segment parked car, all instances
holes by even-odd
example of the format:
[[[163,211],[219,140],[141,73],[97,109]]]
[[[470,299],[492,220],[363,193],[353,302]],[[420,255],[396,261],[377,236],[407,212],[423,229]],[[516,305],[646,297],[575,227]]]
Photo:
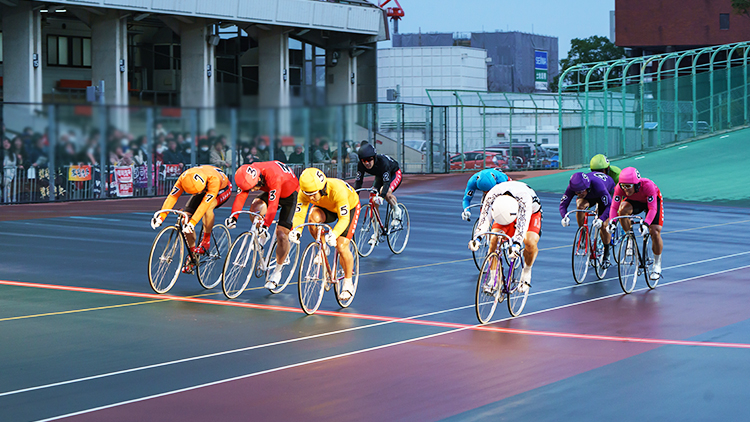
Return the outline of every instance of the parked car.
[[[464,161],[465,169],[469,169],[474,170],[478,169],[499,167],[503,169],[508,169],[507,162],[504,158],[503,154],[498,152],[487,152],[486,154],[482,151],[470,151],[463,154],[457,154],[450,157],[450,170],[462,170],[462,158]]]

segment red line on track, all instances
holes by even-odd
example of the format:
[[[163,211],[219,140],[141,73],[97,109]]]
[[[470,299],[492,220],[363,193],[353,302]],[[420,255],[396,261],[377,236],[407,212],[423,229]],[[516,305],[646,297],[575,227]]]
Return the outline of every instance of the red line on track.
[[[642,343],[647,344],[714,347],[727,348],[750,349],[750,344],[713,342],[625,337],[554,332],[514,329],[488,326],[432,321],[352,313],[344,313],[332,311],[317,311],[316,315],[359,319],[386,322],[391,322],[456,329],[470,329],[480,331],[496,332],[510,334],[603,341]],[[301,309],[288,307],[225,301],[219,300],[154,294],[68,286],[67,286],[0,280],[0,285],[37,288],[118,296],[177,301],[193,303],[277,311],[296,313],[302,313]]]

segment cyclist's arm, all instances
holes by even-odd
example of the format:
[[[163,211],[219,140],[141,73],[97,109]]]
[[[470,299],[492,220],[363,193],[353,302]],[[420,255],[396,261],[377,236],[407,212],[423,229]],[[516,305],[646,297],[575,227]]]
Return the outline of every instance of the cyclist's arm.
[[[565,218],[565,215],[574,195],[574,193],[568,185],[565,192],[560,201],[559,210],[561,217]]]
[[[464,210],[470,205],[474,195],[476,188],[476,186],[473,175],[472,177],[470,177],[466,187],[465,192],[463,199],[462,206]]]
[[[349,205],[348,196],[340,195],[344,197],[340,200],[338,198],[334,201],[336,205],[336,212],[338,215],[338,219],[337,223],[332,230],[335,236],[337,237],[341,236],[349,225],[352,209],[350,203]]]
[[[268,194],[268,204],[264,222],[265,227],[270,227],[277,212],[279,204],[279,198],[281,194],[281,184],[275,181],[275,183],[269,182],[269,186],[271,189]]]
[[[647,207],[647,212],[644,222],[650,226],[657,217],[657,212],[658,190],[655,185],[651,184],[648,187],[644,185],[644,189],[646,196]]]
[[[612,203],[610,207],[609,214],[610,219],[617,217],[621,201],[622,201],[624,193],[621,188],[617,185],[614,191],[614,195],[612,199]]]
[[[479,220],[477,224],[475,233],[474,234],[474,238],[479,233],[486,232],[490,230],[493,220],[491,214],[492,205],[495,199],[502,195],[498,193],[493,193],[491,194],[488,192],[483,200],[480,215]]]
[[[513,241],[520,244],[523,244],[525,235],[528,230],[532,213],[532,206],[533,200],[530,195],[525,194],[516,199],[519,205],[518,213],[515,224],[515,233],[513,237]]]
[[[174,186],[162,205],[162,209],[172,209],[183,192],[179,178]],[[160,219],[162,220],[166,219],[167,213],[160,213]]]
[[[242,210],[249,194],[249,191],[245,191],[239,190],[239,192],[236,196],[232,206],[231,212],[233,213]]]
[[[292,224],[292,228],[299,226],[305,222],[305,218],[307,214],[310,202],[305,195],[298,191],[298,200],[296,206]],[[301,233],[302,229],[299,229],[297,231]]]
[[[220,180],[215,177],[209,177],[207,183],[207,191],[203,199],[192,217],[190,221],[195,227],[202,218],[212,205],[216,203],[216,198],[220,189]]]
[[[608,219],[609,217],[612,200],[612,198],[609,192],[605,183],[601,183],[599,186],[594,189],[594,193],[598,198],[600,202],[604,205],[603,208],[598,210],[598,217],[602,222]]]

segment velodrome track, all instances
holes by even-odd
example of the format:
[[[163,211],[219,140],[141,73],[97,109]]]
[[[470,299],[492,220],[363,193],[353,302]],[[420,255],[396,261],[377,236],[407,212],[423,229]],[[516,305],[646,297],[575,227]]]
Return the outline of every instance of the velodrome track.
[[[506,307],[499,306],[493,324],[478,329],[473,304],[477,271],[466,246],[471,226],[459,218],[461,190],[427,192],[403,190],[398,198],[409,208],[413,230],[405,253],[395,257],[383,243],[361,265],[360,285],[352,307],[340,311],[331,293],[327,293],[318,315],[304,316],[299,309],[295,284],[273,296],[256,281],[237,300],[225,301],[220,289],[203,290],[193,276],[181,276],[169,296],[153,295],[146,277],[148,250],[155,234],[149,227],[150,211],[0,221],[0,232],[5,244],[0,251],[0,417],[3,421],[59,420],[85,421],[180,420],[464,420],[741,420],[750,412],[746,374],[750,372],[749,246],[746,240],[750,222],[750,209],[665,202],[664,277],[658,288],[650,292],[640,278],[634,294],[623,295],[613,268],[602,282],[590,273],[586,284],[574,285],[570,267],[570,247],[575,229],[560,227],[557,209],[559,195],[541,194],[545,215],[539,258],[534,268],[531,293],[522,317],[509,320]],[[217,211],[218,222],[228,216],[229,207]]]

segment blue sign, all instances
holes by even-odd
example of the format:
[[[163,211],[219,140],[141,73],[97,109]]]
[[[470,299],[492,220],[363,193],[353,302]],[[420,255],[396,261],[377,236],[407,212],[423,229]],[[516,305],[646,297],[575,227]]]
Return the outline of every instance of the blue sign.
[[[535,51],[535,69],[543,70],[547,70],[548,68],[548,53],[545,51]]]

